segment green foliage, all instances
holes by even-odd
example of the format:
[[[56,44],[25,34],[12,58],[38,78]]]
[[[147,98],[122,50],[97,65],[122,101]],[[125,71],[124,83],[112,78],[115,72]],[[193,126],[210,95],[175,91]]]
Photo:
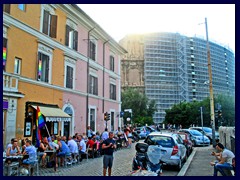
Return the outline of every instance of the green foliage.
[[[201,126],[201,116],[200,107],[203,107],[203,125],[206,126],[211,126],[210,107],[210,101],[209,97],[199,102],[195,101],[191,102],[182,102],[178,104],[175,104],[172,108],[165,111],[166,113],[165,119],[164,123],[169,124],[167,123],[176,124],[181,124],[183,128],[188,128],[191,124],[195,124],[196,125]],[[216,105],[217,103],[221,104],[222,116],[222,118],[218,120],[219,119],[215,118],[215,121],[219,126],[222,125],[234,126],[235,122],[235,101],[234,97],[230,96],[222,95],[218,95],[214,100],[215,108],[216,110]]]
[[[122,105],[122,110],[127,109],[132,109],[132,123],[143,125],[146,124],[153,124],[153,119],[152,117],[156,110],[157,110],[156,107],[155,101],[151,101],[147,98],[145,94],[140,93],[139,91],[135,89],[130,88],[121,93]],[[124,115],[124,121],[126,124],[126,118],[131,116],[130,115],[130,114],[125,112]]]

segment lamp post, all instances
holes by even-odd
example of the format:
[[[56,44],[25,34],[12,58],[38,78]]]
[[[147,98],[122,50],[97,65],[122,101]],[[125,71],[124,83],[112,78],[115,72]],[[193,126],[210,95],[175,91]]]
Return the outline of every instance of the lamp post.
[[[206,35],[207,47],[207,51],[208,65],[209,81],[210,100],[210,114],[211,118],[212,132],[212,141],[213,147],[216,147],[215,132],[215,123],[214,106],[214,100],[213,93],[212,76],[212,71],[210,57],[210,50],[208,38],[208,31],[207,22],[207,18],[205,18]]]

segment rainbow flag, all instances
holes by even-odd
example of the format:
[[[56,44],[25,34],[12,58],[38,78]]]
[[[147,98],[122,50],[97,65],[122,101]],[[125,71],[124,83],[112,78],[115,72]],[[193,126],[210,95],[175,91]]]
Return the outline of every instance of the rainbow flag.
[[[43,127],[45,124],[44,118],[41,112],[40,113],[40,109],[37,105],[37,115],[38,123],[38,127],[39,129]]]
[[[6,53],[7,55],[7,51],[6,47],[3,47],[3,66],[7,65],[6,64],[6,55],[7,57]]]
[[[45,124],[44,118],[41,112],[40,113],[40,109],[37,105],[37,109],[36,124],[36,133],[37,147],[41,146],[40,145],[40,141],[42,138],[40,130]]]

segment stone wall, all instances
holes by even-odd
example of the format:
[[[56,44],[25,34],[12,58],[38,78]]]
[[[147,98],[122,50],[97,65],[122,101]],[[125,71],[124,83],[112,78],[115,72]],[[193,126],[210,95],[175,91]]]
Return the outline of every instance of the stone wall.
[[[222,143],[227,149],[231,150],[235,155],[235,127],[226,127],[220,126],[219,131],[219,135],[220,141],[219,139],[220,143]]]

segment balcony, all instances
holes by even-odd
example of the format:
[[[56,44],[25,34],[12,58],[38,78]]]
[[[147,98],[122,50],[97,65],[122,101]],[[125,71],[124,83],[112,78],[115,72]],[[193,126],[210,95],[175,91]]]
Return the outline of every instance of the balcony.
[[[18,77],[14,75],[9,73],[3,72],[3,92],[18,92]]]

